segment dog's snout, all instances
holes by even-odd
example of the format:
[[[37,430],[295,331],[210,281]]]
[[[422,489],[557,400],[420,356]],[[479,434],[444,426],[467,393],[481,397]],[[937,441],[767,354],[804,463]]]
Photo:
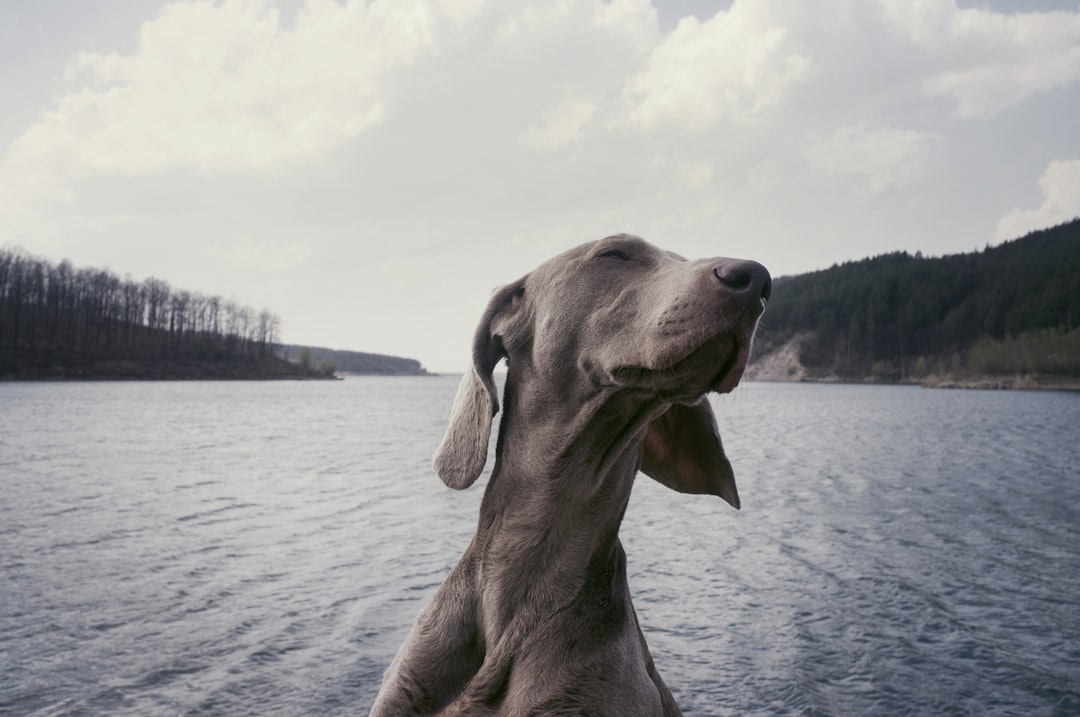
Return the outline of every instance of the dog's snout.
[[[731,291],[739,293],[746,293],[754,297],[767,301],[771,296],[771,275],[765,267],[757,262],[746,260],[735,260],[719,264],[713,268],[713,274],[722,286]]]

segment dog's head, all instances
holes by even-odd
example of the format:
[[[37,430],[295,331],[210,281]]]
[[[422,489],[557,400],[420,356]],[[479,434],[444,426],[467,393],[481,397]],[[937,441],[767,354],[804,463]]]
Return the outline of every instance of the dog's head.
[[[472,484],[484,466],[493,416],[500,405],[491,372],[502,357],[549,389],[553,402],[602,392],[632,394],[666,409],[649,423],[643,439],[642,471],[681,492],[718,494],[737,508],[739,503],[731,468],[722,448],[707,393],[732,391],[746,366],[756,325],[771,291],[770,273],[755,262],[719,258],[690,261],[629,235],[617,235],[577,247],[546,262],[524,278],[495,290],[474,336],[473,363],[459,389],[448,430],[433,460],[436,470],[447,485],[460,489]]]

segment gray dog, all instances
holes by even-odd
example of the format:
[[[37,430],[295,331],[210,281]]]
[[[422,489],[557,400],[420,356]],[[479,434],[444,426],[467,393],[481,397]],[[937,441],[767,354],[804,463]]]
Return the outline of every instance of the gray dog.
[[[525,277],[495,291],[475,333],[472,368],[461,381],[447,432],[433,460],[437,473],[450,488],[465,489],[477,479],[485,463],[493,417],[500,405],[491,372],[502,357],[509,362],[495,465],[483,498],[476,535],[461,559],[424,610],[386,673],[371,715],[680,715],[679,708],[656,670],[632,606],[619,530],[637,470],[680,492],[718,495],[738,509],[739,496],[706,393],[732,391],[744,372],[756,326],[772,288],[769,272],[758,263],[719,258],[688,261],[631,236],[617,235],[577,247],[546,262]]]

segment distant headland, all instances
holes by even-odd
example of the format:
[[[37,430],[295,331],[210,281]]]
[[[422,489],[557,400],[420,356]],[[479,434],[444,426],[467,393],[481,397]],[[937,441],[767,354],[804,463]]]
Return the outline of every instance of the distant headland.
[[[415,376],[431,375],[417,360],[389,355],[333,349],[329,348],[289,344],[277,347],[278,354],[289,361],[315,368],[322,372],[345,374],[372,375]]]

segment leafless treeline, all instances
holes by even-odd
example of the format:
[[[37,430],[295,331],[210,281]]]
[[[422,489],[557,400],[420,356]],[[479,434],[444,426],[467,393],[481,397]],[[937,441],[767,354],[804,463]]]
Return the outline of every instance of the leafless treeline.
[[[215,360],[241,354],[257,357],[270,356],[279,338],[280,318],[265,310],[258,312],[219,297],[170,288],[166,282],[153,278],[140,282],[99,269],[75,269],[67,259],[56,265],[16,249],[0,249],[0,374],[15,373],[21,362],[66,361],[79,356],[98,358],[193,358]]]

